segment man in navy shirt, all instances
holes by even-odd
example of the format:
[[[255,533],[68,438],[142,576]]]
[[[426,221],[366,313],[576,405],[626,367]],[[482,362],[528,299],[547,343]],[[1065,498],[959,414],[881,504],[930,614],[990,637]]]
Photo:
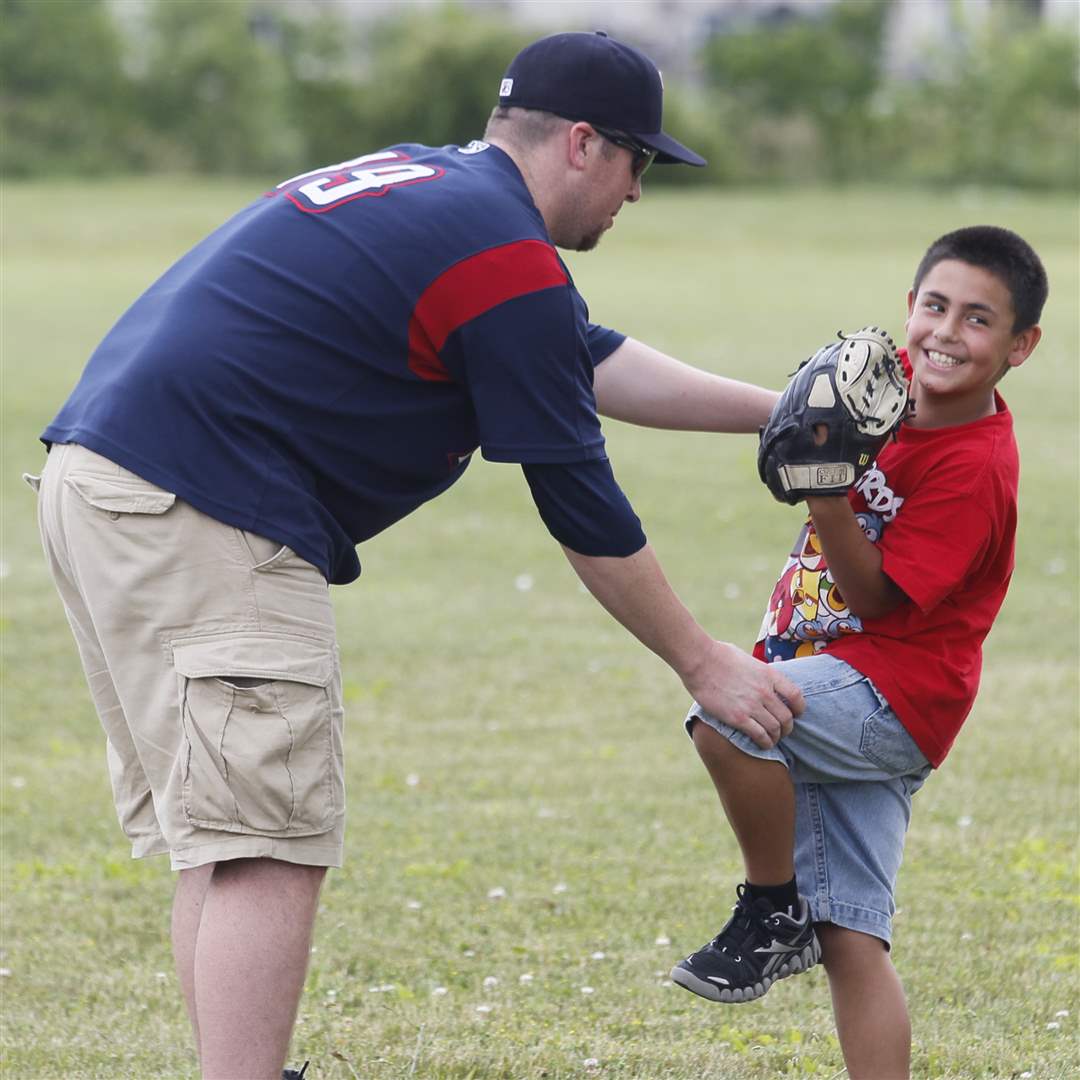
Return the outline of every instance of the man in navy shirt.
[[[640,189],[651,162],[702,165],[704,160],[663,132],[661,75],[646,56],[600,33],[542,38],[512,61],[483,141],[439,148],[402,144],[298,175],[258,198],[184,256],[133,304],[94,352],[77,387],[42,437],[51,450],[40,486],[43,539],[104,724],[117,809],[136,856],[168,852],[179,877],[172,922],[177,967],[205,1077],[276,1077],[282,1068],[304,979],[318,892],[327,867],[341,865],[344,823],[340,674],[327,585],[351,582],[361,571],[355,547],[454,484],[477,449],[489,460],[520,464],[543,520],[590,591],[625,627],[668,663],[701,706],[768,747],[789,729],[802,697],[784,675],[705,633],[670,589],[606,457],[598,413],[653,427],[753,432],[771,409],[774,393],[698,371],[592,322],[557,249],[590,250]]]

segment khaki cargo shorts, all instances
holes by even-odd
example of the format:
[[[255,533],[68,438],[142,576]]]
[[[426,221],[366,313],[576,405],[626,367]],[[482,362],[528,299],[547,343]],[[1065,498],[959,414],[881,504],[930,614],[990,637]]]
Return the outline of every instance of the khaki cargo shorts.
[[[39,482],[39,524],[48,561],[76,640],[91,694],[106,735],[109,771],[120,823],[137,857],[169,852],[174,870],[235,858],[265,857],[314,866],[341,866],[344,825],[341,677],[327,582],[316,568],[279,543],[218,522],[173,495],[85,448],[70,444],[53,446]]]

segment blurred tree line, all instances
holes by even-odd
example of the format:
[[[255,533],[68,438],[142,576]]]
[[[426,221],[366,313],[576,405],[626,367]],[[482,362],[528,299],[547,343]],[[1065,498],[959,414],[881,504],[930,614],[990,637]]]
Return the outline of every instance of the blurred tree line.
[[[0,0],[0,151],[6,176],[174,171],[275,175],[345,158],[398,141],[463,142],[480,134],[507,62],[534,34],[498,18],[448,3],[437,10],[408,10],[380,23],[349,20],[324,7],[297,8],[264,0],[154,0],[114,7],[104,0]],[[927,74],[917,80],[889,80],[881,60],[888,0],[842,2],[813,18],[735,26],[702,42],[703,89],[667,88],[665,127],[710,158],[709,170],[656,169],[655,180],[681,183],[896,180],[1075,188],[1080,184],[1080,51],[1075,35],[1032,19],[1023,4],[995,7],[986,19],[957,27],[938,55],[927,45]]]

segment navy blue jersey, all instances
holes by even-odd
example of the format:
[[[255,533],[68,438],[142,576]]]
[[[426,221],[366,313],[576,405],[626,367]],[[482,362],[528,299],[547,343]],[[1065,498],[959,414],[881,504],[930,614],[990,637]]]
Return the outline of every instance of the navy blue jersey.
[[[593,367],[623,341],[622,335],[589,323],[587,310],[513,161],[499,149],[476,143],[438,149],[408,143],[295,177],[241,211],[176,263],[131,306],[94,352],[76,389],[42,437],[45,442],[78,442],[174,493],[219,520],[287,544],[337,584],[359,575],[356,546],[443,491],[461,476],[475,448],[492,461],[553,464],[603,460],[605,451],[592,389]]]

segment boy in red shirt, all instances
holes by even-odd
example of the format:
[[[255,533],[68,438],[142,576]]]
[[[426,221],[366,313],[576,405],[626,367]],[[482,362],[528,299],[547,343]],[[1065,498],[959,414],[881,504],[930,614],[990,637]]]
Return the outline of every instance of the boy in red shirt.
[[[742,852],[746,873],[733,918],[714,940],[673,968],[672,980],[703,997],[728,1003],[758,998],[777,980],[824,960],[841,1046],[851,1080],[893,1080],[909,1076],[911,1033],[903,991],[889,955],[894,888],[914,793],[943,760],[973,703],[980,677],[982,644],[1005,597],[1014,562],[1018,459],[1011,414],[995,387],[1006,372],[1024,362],[1040,340],[1039,318],[1048,292],[1045,272],[1036,253],[1015,233],[989,225],[953,231],[930,245],[917,270],[908,301],[906,356],[914,412],[846,497],[808,497],[809,517],[769,603],[756,650],[759,658],[778,662],[806,696],[806,710],[770,750],[693,706],[685,723],[718,791]]]

